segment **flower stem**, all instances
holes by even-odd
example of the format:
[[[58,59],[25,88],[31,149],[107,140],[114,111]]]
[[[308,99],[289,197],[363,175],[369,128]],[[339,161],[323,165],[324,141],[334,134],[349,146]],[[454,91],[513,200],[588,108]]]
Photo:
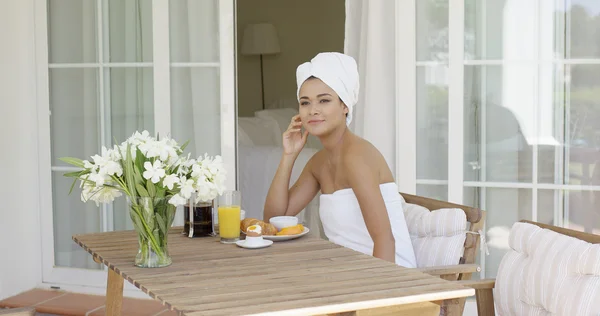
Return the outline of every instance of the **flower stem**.
[[[160,257],[164,257],[164,254],[162,254],[162,251],[157,241],[156,241],[152,232],[149,228],[142,214],[138,211],[136,207],[132,207],[135,206],[139,205],[133,201],[135,199],[130,199],[132,200],[132,204],[131,208],[132,208],[139,218],[142,224],[147,236],[156,252]]]

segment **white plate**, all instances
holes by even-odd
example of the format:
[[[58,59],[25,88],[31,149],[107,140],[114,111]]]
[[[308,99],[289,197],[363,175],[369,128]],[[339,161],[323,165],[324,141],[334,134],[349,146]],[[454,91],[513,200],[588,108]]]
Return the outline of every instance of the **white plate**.
[[[252,249],[257,249],[267,247],[272,245],[273,243],[273,241],[269,240],[265,240],[263,239],[261,243],[247,244],[247,241],[245,240],[238,240],[236,243],[236,245],[243,248]]]
[[[293,235],[287,235],[277,236],[275,235],[271,236],[267,236],[263,235],[263,239],[265,239],[275,241],[283,241],[295,239],[301,237],[305,235],[310,231],[308,227],[304,227],[303,232],[299,234]]]

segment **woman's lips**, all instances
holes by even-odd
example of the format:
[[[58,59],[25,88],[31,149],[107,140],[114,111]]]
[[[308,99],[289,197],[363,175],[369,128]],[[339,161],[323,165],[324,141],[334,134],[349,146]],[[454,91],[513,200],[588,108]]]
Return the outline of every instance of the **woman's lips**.
[[[309,119],[308,124],[314,124],[312,125],[317,124],[318,124],[324,121],[325,120],[310,120]]]

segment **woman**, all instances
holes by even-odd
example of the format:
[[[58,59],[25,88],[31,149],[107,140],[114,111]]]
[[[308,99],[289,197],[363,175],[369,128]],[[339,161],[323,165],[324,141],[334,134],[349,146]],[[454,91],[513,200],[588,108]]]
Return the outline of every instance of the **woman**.
[[[352,109],[358,98],[359,82],[356,63],[352,57],[338,53],[320,53],[309,62],[300,65],[297,70],[299,114],[293,117],[288,129],[283,133],[283,154],[266,199],[264,210],[264,221],[276,216],[295,216],[321,191],[319,212],[324,231],[329,240],[337,244],[407,267],[416,267],[416,261],[406,225],[402,208],[402,200],[390,169],[381,153],[370,143],[352,133],[347,126],[352,121]],[[289,189],[290,174],[295,161],[306,142],[308,134],[316,136],[324,147],[309,160],[295,184]]]

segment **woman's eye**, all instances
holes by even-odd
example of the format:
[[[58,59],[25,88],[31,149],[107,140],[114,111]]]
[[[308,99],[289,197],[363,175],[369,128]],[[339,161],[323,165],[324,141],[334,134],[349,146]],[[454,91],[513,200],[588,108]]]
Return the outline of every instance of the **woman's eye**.
[[[310,104],[308,103],[310,102],[305,101],[304,101],[299,104],[303,106]]]
[[[323,99],[321,100],[320,101],[320,102],[325,103],[330,102],[330,100],[328,99]]]

